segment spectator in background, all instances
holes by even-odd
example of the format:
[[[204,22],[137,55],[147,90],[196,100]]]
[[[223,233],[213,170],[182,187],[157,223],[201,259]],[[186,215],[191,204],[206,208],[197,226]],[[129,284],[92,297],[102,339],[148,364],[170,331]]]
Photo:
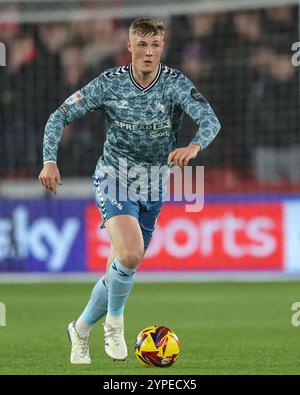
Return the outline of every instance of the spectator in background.
[[[125,64],[129,64],[131,61],[130,57],[129,57],[128,53],[130,54],[127,49],[125,50],[123,49],[118,52],[106,58],[104,58],[100,65],[99,70],[104,69],[106,69],[114,67],[121,66]]]
[[[185,16],[173,16],[170,21],[169,26],[167,40],[167,45],[166,50],[167,50],[165,63],[169,64],[173,64],[175,68],[178,67],[179,69],[180,58],[179,54],[181,54],[186,44],[190,37],[190,28],[188,22],[188,18]]]
[[[232,30],[228,38],[229,44],[225,55],[223,71],[222,94],[223,98],[221,115],[224,123],[224,133],[227,137],[227,158],[240,177],[245,177],[251,165],[251,146],[247,145],[245,130],[247,126],[245,115],[248,92],[251,86],[253,78],[249,64],[251,56],[263,42],[262,14],[258,11],[235,12],[232,16]]]
[[[54,23],[50,24],[44,24],[40,25],[38,30],[39,32],[39,42],[44,46],[44,50],[48,53],[54,55],[58,55],[60,51],[66,43],[68,39],[70,31],[65,23]]]
[[[251,66],[256,74],[256,78],[250,89],[246,114],[248,143],[253,148],[253,164],[256,177],[259,181],[268,182],[277,182],[280,178],[293,182],[300,182],[300,150],[299,127],[299,82],[297,69],[292,66],[289,54],[277,52],[268,48],[261,48],[251,57]]]
[[[298,17],[297,13],[298,13],[297,7],[285,6],[279,6],[277,7],[271,7],[266,9],[265,14],[265,28],[268,41],[272,46],[277,48],[280,51],[287,51],[287,47],[291,48],[292,42],[299,41],[298,36]]]
[[[84,54],[84,48],[83,44],[78,42],[74,40],[73,42],[69,42],[62,48],[60,57],[61,59],[62,74],[64,83],[64,92],[70,94],[80,88],[84,84],[88,81],[89,76],[85,61]]]
[[[204,95],[208,94],[209,90],[209,83],[211,76],[212,64],[207,52],[200,42],[195,41],[190,44],[188,44],[182,54],[181,59],[180,67],[187,76],[194,81],[197,86],[202,91]]]
[[[104,140],[104,125],[99,129],[99,120],[95,120],[95,114],[89,114],[84,120],[80,119],[76,122],[66,127],[61,143],[60,156],[69,158],[69,161],[62,161],[61,166],[65,175],[70,176],[74,174],[85,175],[90,167],[91,171],[96,159],[99,154],[99,146]],[[65,97],[69,96],[88,83],[89,81],[97,76],[89,70],[86,64],[84,53],[84,45],[76,40],[66,44],[61,51],[61,61],[63,83],[61,87],[61,96]],[[95,144],[95,140],[100,143]],[[100,124],[104,124],[103,120]]]
[[[109,68],[131,63],[131,57],[129,52],[127,48],[128,34],[128,27],[124,24],[120,24],[118,28],[119,35],[118,38],[118,47],[114,53],[110,54],[104,58],[102,60],[98,66],[98,70],[108,69]]]
[[[195,85],[203,94],[208,101],[214,104],[217,112],[219,111],[217,98],[220,94],[213,82],[215,75],[215,65],[214,60],[209,57],[208,52],[203,46],[201,41],[196,40],[187,45],[181,56],[181,62],[179,67],[189,78],[195,82]],[[217,141],[213,141],[212,146],[213,154],[211,153],[208,155],[203,151],[202,155],[192,161],[191,164],[198,165],[202,164],[210,166],[223,165],[222,161],[222,157],[220,149],[221,144]],[[193,121],[188,117],[184,117],[183,126],[185,133],[180,138],[179,145],[185,145],[191,140],[196,131]]]
[[[39,91],[36,93],[40,95],[40,100],[44,103],[43,122],[45,122],[49,115],[49,111],[54,111],[64,98],[62,90],[61,88],[63,84],[63,78],[61,70],[60,52],[65,44],[68,37],[68,28],[66,24],[58,23],[54,23],[52,24],[43,24],[38,28],[37,43],[39,53],[38,60],[38,73],[37,75],[39,83]]]
[[[26,30],[23,32],[19,32],[10,43],[9,50],[8,63],[1,84],[2,93],[0,97],[2,125],[0,135],[2,149],[5,160],[5,166],[1,169],[11,176],[24,176],[33,172],[38,161],[39,143],[38,138],[39,128],[41,124],[40,114],[42,105],[37,94],[38,90],[37,80],[35,75],[38,53],[31,30]]]
[[[216,52],[219,50],[217,40],[216,42],[217,37],[215,34],[216,23],[217,19],[215,14],[210,13],[208,14],[197,14],[189,16],[188,20],[190,29],[190,40],[200,42],[202,49],[206,51],[207,55],[211,58],[215,58],[217,56]]]
[[[255,165],[255,173],[261,180],[274,179],[275,176],[263,175],[260,169],[263,156],[261,149],[287,147],[293,143],[299,145],[299,137],[294,128],[298,121],[299,111],[296,69],[292,70],[290,63],[291,42],[298,41],[298,22],[297,7],[268,7],[261,11],[245,11],[230,13],[203,14],[172,16],[169,21],[169,43],[161,62],[172,64],[186,73],[210,101],[222,120],[223,133],[213,144],[208,158],[205,152],[197,160],[208,166],[232,167],[243,179]],[[0,176],[33,175],[41,158],[40,151],[43,127],[50,113],[59,106],[64,98],[73,93],[81,86],[98,75],[101,70],[131,62],[124,44],[127,39],[127,21],[110,19],[86,20],[67,23],[48,23],[23,27],[20,23],[16,6],[0,7],[1,21],[8,15],[13,17],[11,22],[0,22],[0,40],[7,45],[8,67],[0,67],[0,141]],[[95,114],[90,114],[82,126],[80,120],[74,123],[68,133],[64,133],[64,139],[71,139],[71,144],[62,144],[69,152],[70,162],[61,164],[66,167],[65,175],[82,174],[89,174],[97,157],[95,146],[90,144],[93,138],[102,146],[104,140],[104,120],[99,122]],[[195,130],[192,122],[186,117],[184,127],[188,134],[182,134],[183,139]],[[77,169],[72,169],[72,161],[80,164],[80,160],[85,161],[84,165]],[[295,179],[291,174],[287,174],[288,179]],[[99,124],[103,124],[103,128],[99,131]]]
[[[106,57],[111,56],[121,50],[123,43],[124,39],[127,38],[127,32],[119,28],[119,23],[110,19],[97,19],[91,22],[91,32],[92,36],[90,40],[88,41],[84,51],[84,55],[88,66],[96,70],[98,66]]]
[[[74,38],[78,39],[86,44],[93,40],[93,29],[94,29],[93,25],[94,21],[89,19],[84,19],[82,20],[77,20],[70,22],[70,36]]]
[[[8,46],[9,46],[13,43],[12,42],[20,30],[19,16],[17,7],[14,5],[11,5],[7,6],[0,6],[0,13],[1,17],[0,26],[0,41],[4,43]]]

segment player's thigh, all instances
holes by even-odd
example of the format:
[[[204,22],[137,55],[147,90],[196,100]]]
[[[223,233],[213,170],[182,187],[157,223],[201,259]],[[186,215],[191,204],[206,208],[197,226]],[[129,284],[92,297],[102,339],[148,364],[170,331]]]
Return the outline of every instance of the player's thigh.
[[[105,226],[107,230],[115,252],[118,257],[123,265],[130,268],[134,268],[138,266],[143,257],[144,253],[144,246],[143,237],[139,223],[137,219],[133,216],[123,214],[125,215],[117,215],[110,218],[106,221]]]

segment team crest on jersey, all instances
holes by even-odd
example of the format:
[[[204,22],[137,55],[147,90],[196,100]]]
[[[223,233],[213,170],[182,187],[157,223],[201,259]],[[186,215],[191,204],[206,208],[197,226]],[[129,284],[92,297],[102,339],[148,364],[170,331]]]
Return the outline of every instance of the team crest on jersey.
[[[72,105],[78,101],[83,98],[83,96],[80,90],[77,91],[72,95],[65,100],[65,103],[68,105]]]
[[[127,100],[120,100],[119,104],[118,105],[119,108],[128,109],[129,104]]]
[[[165,106],[162,104],[157,100],[154,101],[154,106],[159,110],[164,113],[165,111]]]

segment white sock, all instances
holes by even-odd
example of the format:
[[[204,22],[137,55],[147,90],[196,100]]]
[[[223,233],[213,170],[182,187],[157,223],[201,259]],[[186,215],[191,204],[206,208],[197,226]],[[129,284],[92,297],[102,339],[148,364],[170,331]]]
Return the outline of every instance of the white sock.
[[[87,324],[83,317],[83,315],[81,315],[76,321],[75,325],[75,329],[79,337],[84,337],[88,335],[93,325],[91,325]]]
[[[123,314],[119,316],[116,316],[108,314],[106,316],[106,321],[104,321],[114,327],[117,326],[123,326],[124,324],[124,318]]]

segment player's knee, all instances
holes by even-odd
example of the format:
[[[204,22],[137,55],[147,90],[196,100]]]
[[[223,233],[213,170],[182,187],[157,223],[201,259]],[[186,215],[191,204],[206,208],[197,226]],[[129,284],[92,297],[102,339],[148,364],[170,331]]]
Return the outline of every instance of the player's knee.
[[[126,267],[130,269],[132,269],[137,268],[143,257],[144,253],[144,251],[142,250],[133,250],[135,251],[125,252],[119,257],[119,258],[122,264]]]

